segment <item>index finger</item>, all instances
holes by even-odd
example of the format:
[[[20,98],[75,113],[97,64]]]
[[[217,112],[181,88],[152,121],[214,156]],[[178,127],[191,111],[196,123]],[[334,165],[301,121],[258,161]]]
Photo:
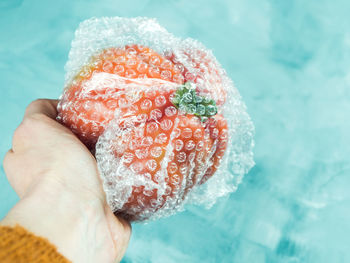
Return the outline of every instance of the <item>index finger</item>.
[[[29,104],[29,105],[26,109],[24,116],[24,118],[37,114],[43,114],[53,119],[55,119],[57,115],[57,110],[58,100],[48,99],[37,99]]]

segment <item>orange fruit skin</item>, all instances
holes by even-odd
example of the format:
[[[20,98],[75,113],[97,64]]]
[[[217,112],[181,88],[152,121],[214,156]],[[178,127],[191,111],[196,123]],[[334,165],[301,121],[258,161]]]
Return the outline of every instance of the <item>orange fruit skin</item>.
[[[150,209],[155,212],[162,208],[168,198],[175,198],[177,202],[181,202],[194,185],[206,182],[216,171],[225,152],[227,145],[227,122],[222,115],[217,114],[204,123],[196,116],[190,114],[182,115],[177,113],[169,114],[169,109],[174,107],[170,100],[172,91],[158,91],[151,97],[146,94],[142,95],[142,99],[132,107],[140,109],[144,101],[149,100],[153,106],[148,111],[140,110],[139,112],[147,115],[146,121],[141,123],[135,122],[131,126],[136,127],[115,139],[115,144],[126,146],[121,149],[115,151],[115,156],[122,159],[126,156],[122,164],[138,174],[144,174],[156,183],[160,183],[158,175],[164,176],[164,171],[161,171],[162,163],[166,161],[167,172],[164,177],[168,189],[165,195],[160,194],[156,188],[146,194],[143,186],[133,188],[131,196],[119,212],[130,220],[139,220],[143,209]],[[155,100],[161,96],[166,98],[162,106],[156,106]],[[156,117],[152,116],[152,110],[157,110],[160,114]],[[135,212],[135,208],[139,208],[141,212]],[[121,123],[128,122],[122,118]],[[166,150],[170,143],[172,147]]]
[[[106,125],[113,119],[115,110],[119,107],[120,98],[110,98],[110,96],[106,95],[104,90],[99,90],[91,91],[90,97],[85,96],[81,97],[83,89],[82,86],[85,82],[90,80],[94,74],[102,72],[114,74],[131,79],[135,79],[152,78],[165,80],[180,84],[183,84],[183,77],[181,73],[173,63],[164,57],[149,48],[138,45],[132,45],[122,48],[109,48],[104,50],[99,54],[91,58],[90,63],[82,68],[75,77],[71,84],[67,87],[62,97],[60,105],[72,105],[69,107],[58,107],[58,118],[63,124],[70,128],[89,149],[93,150],[98,138],[103,132]],[[118,87],[114,92],[119,92]]]
[[[180,115],[170,100],[175,90],[158,90],[152,93],[141,93],[141,99],[133,104],[132,115],[130,115],[130,107],[123,107],[123,101],[126,95],[110,96],[111,90],[90,90],[88,94],[84,94],[83,85],[97,73],[102,72],[118,75],[131,80],[149,78],[166,80],[174,83],[183,84],[186,79],[186,69],[180,65],[148,48],[137,45],[131,45],[124,48],[108,48],[92,58],[89,64],[84,66],[64,92],[58,109],[60,121],[72,130],[89,149],[93,151],[98,138],[103,133],[105,128],[114,117],[114,111],[120,110],[120,126],[125,127],[131,123],[134,128],[128,131],[127,142],[123,136],[114,138],[115,145],[126,145],[123,149],[115,149],[115,156],[122,159],[125,166],[139,174],[147,174],[156,184],[160,179],[156,177],[161,173],[161,165],[166,162],[166,172],[165,179],[167,191],[159,195],[156,189],[146,192],[143,186],[133,188],[129,199],[118,213],[130,220],[140,220],[145,209],[155,212],[162,208],[168,199],[173,199],[180,203],[195,184],[203,184],[215,173],[225,152],[227,145],[227,122],[223,116],[218,114],[210,118],[205,124],[198,117],[190,114]],[[123,92],[123,87],[114,87],[112,93]],[[137,134],[141,129],[143,133],[143,138]],[[173,150],[167,152],[170,143]]]
[[[185,51],[183,53],[184,58],[191,67],[191,72],[187,67],[182,64],[176,67],[181,68],[182,75],[185,82],[192,82],[196,84],[201,87],[198,91],[203,95],[211,98],[215,100],[216,104],[220,106],[226,102],[227,98],[227,92],[223,84],[223,78],[219,68],[218,64],[212,56],[206,51],[198,49],[194,49],[189,52]],[[167,57],[169,60],[175,63],[178,63],[178,58],[171,52]],[[207,85],[203,85],[204,82]]]

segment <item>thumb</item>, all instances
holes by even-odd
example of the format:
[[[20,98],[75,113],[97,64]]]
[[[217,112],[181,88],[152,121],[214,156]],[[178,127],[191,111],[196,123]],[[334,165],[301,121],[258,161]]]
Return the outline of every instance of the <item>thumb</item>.
[[[127,249],[131,234],[131,225],[129,222],[122,218],[115,216],[108,205],[107,203],[105,206],[105,212],[108,223],[109,229],[110,229],[111,237],[113,241],[116,253],[116,262],[120,262]]]

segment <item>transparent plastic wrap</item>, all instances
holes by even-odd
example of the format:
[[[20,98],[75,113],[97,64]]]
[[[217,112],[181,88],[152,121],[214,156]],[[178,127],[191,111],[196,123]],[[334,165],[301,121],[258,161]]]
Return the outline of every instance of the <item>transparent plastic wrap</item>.
[[[246,108],[233,84],[210,51],[197,41],[192,39],[181,40],[169,33],[153,19],[143,18],[114,18],[89,19],[80,24],[75,36],[66,66],[66,75],[65,88],[58,107],[58,120],[70,128],[95,155],[109,205],[114,212],[132,220],[140,221],[168,216],[182,209],[185,203],[200,204],[210,208],[219,197],[234,191],[244,175],[254,165],[252,152],[254,127],[247,113]]]

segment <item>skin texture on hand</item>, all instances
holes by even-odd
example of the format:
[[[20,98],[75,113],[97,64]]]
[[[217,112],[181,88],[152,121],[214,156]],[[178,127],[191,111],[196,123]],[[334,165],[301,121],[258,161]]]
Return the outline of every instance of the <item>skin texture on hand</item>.
[[[73,262],[116,262],[120,261],[127,248],[131,232],[130,224],[124,220],[116,217],[107,205],[97,168],[96,161],[89,151],[72,132],[55,121],[57,101],[43,99],[32,102],[27,108],[22,122],[13,134],[12,148],[6,155],[4,161],[4,169],[10,183],[21,199],[8,214],[0,224],[13,226],[18,223],[35,234],[46,238],[57,247],[60,253]]]

